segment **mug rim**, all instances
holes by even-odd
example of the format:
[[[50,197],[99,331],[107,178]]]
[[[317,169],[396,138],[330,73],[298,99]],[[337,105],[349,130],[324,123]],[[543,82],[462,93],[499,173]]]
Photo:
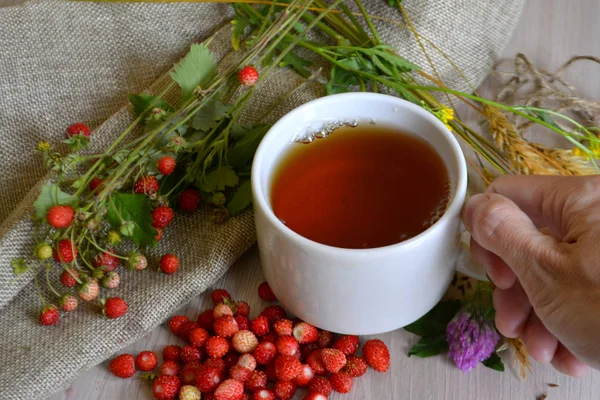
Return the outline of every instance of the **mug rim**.
[[[408,101],[395,96],[380,93],[362,92],[350,92],[325,96],[307,102],[291,110],[278,120],[267,132],[262,139],[256,151],[251,170],[251,187],[254,200],[253,207],[261,209],[268,220],[280,233],[303,246],[323,251],[333,251],[349,255],[369,255],[409,248],[427,239],[440,225],[461,211],[466,196],[467,182],[467,170],[465,157],[456,138],[439,119],[424,109]],[[448,206],[442,217],[429,227],[415,236],[404,241],[385,246],[365,249],[358,249],[337,247],[320,243],[302,236],[284,224],[274,213],[266,198],[260,179],[262,171],[262,160],[266,155],[266,150],[271,138],[297,114],[320,103],[327,103],[340,99],[349,102],[382,99],[393,105],[400,106],[433,124],[446,140],[457,161],[457,183],[454,197]]]

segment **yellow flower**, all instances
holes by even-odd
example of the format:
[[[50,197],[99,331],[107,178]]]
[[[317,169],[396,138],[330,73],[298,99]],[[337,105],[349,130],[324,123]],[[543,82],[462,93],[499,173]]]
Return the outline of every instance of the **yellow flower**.
[[[581,157],[587,159],[589,159],[589,155],[585,152],[579,147],[574,147],[572,150],[572,154],[577,157]],[[593,151],[597,154],[599,154],[595,152],[597,151]]]
[[[43,141],[38,143],[38,150],[42,152],[44,152],[50,150],[50,144],[47,142]]]
[[[445,124],[446,124],[450,121],[454,120],[454,110],[450,108],[443,106],[440,110],[438,115],[440,120]]]
[[[450,131],[452,132],[453,129],[452,128],[448,123],[444,123],[445,127]]]

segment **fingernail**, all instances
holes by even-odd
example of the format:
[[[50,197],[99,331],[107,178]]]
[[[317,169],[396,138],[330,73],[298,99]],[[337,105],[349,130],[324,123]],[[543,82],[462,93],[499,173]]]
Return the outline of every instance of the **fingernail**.
[[[466,202],[463,208],[462,217],[463,223],[469,232],[473,231],[472,230],[472,218],[475,210],[479,205],[488,201],[489,200],[489,196],[482,194],[477,194],[470,197]]]

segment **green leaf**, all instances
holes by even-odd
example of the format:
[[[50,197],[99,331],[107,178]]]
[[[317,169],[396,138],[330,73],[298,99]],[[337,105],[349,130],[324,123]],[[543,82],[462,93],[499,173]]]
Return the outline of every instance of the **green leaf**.
[[[196,86],[205,87],[216,73],[216,69],[217,65],[214,56],[205,45],[199,44],[193,44],[188,54],[176,65],[171,73],[171,78],[178,83],[181,89],[181,94],[182,102],[186,102],[191,96]]]
[[[155,96],[150,95],[142,93],[141,95],[131,94],[129,96],[129,100],[133,106],[135,114],[138,116],[142,114],[152,105],[153,108],[161,108],[167,111],[173,111],[172,107],[166,101]]]
[[[387,0],[388,4],[392,7],[397,8],[401,5],[402,1],[403,0]]]
[[[437,355],[448,350],[448,344],[444,336],[439,336],[428,338],[422,337],[416,345],[415,345],[409,350],[408,355],[409,357],[414,355],[421,358],[425,358]]]
[[[223,191],[227,187],[235,187],[239,182],[239,178],[231,166],[222,166],[210,172],[205,177],[201,177],[196,181],[199,188],[205,192],[212,192]]]
[[[232,106],[221,102],[217,100],[213,100],[201,108],[195,115],[191,124],[192,128],[205,132],[217,127],[220,121],[227,117],[232,108]]]
[[[70,147],[71,151],[75,152],[86,149],[88,147],[89,141],[89,137],[82,135],[75,135],[63,141],[65,143]]]
[[[562,130],[562,128],[555,122],[553,118],[549,116],[550,115],[545,112],[535,110],[537,111],[531,111],[527,113],[531,115],[534,117],[538,118],[543,121],[555,128]]]
[[[240,140],[236,141],[228,150],[226,154],[227,160],[227,164],[233,166],[236,170],[242,168],[251,162],[258,146],[260,142],[271,126],[262,124],[254,127],[247,131],[242,135]]]
[[[226,206],[228,212],[231,217],[242,212],[248,206],[252,203],[252,198],[251,183],[249,180],[240,185],[237,189],[233,195],[230,201]]]
[[[240,39],[246,27],[250,25],[249,21],[242,17],[238,17],[232,21],[233,25],[232,32],[232,46],[233,50],[239,50],[240,46]]]
[[[489,358],[483,361],[482,362],[483,365],[489,368],[498,371],[503,372],[505,371],[505,367],[503,362],[499,355],[495,352],[489,357]]]
[[[380,45],[368,50],[372,55],[380,57],[392,66],[402,73],[415,71],[422,69],[416,65],[411,63],[405,59],[396,54],[394,49],[390,46],[384,45]]]
[[[450,300],[438,303],[434,308],[421,318],[408,326],[403,328],[407,331],[426,338],[434,338],[445,334],[447,325],[461,307],[461,302],[458,300]]]
[[[51,183],[47,183],[42,187],[40,195],[34,203],[34,207],[37,217],[45,217],[50,208],[57,205],[69,205],[76,209],[80,200],[77,197],[61,191],[58,185]]]
[[[331,71],[330,78],[326,86],[326,91],[327,95],[349,92],[350,90],[350,86],[358,84],[358,80],[354,74],[349,71],[336,66],[334,66]]]
[[[282,61],[278,66],[284,68],[282,67],[290,66],[294,70],[300,75],[306,78],[310,77],[312,75],[311,71],[306,68],[312,64],[311,62],[303,58],[292,52],[288,52],[283,58]]]
[[[106,216],[107,221],[115,228],[120,230],[122,234],[130,233],[129,237],[138,247],[143,246],[155,246],[157,231],[151,226],[152,222],[151,214],[152,210],[148,197],[142,194],[120,193],[115,193],[111,195]],[[129,233],[129,228],[133,225],[133,229]],[[127,226],[123,230],[120,228]]]
[[[29,269],[23,257],[20,258],[16,258],[11,261],[11,265],[13,269],[13,274],[18,275],[27,272]]]

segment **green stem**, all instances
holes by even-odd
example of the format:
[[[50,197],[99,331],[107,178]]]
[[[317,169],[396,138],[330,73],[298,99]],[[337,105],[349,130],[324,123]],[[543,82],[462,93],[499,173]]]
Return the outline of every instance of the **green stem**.
[[[48,263],[45,269],[46,270],[45,273],[46,281],[49,288],[56,296],[60,298],[61,296],[54,288],[51,283],[49,277],[49,270],[52,268],[50,264]]]
[[[381,40],[377,31],[370,17],[361,0],[355,0],[355,2],[359,8],[368,26],[372,33],[377,45],[381,45]]]

